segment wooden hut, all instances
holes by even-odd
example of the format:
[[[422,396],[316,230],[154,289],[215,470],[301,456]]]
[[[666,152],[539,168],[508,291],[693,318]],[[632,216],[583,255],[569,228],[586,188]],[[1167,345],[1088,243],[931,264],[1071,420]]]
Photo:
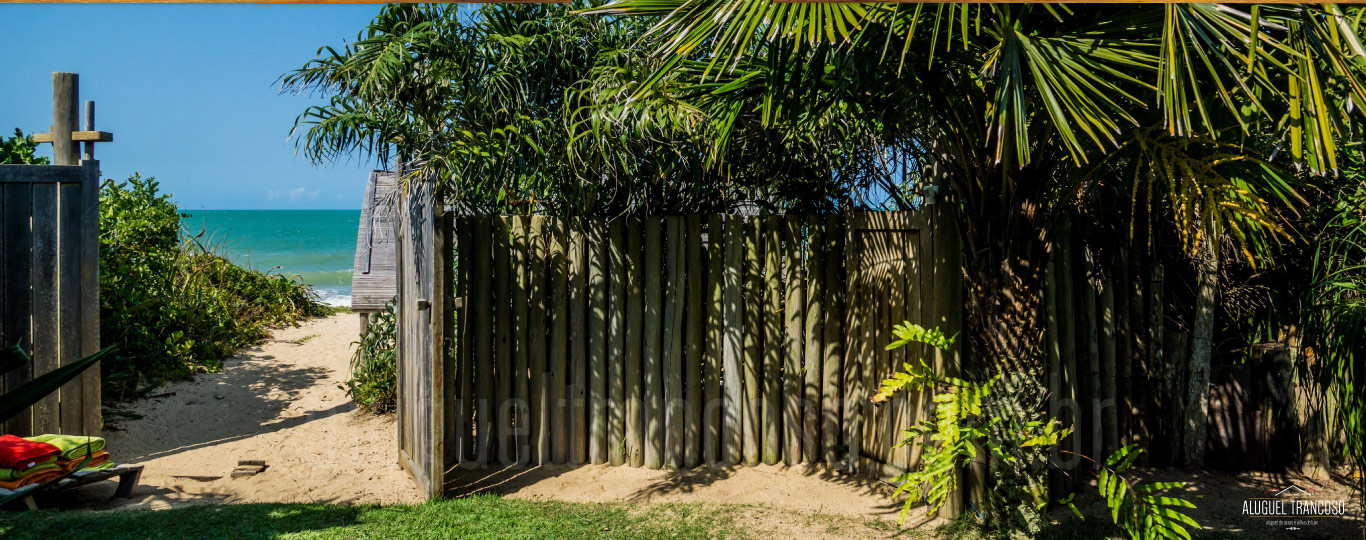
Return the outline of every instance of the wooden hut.
[[[359,314],[362,334],[368,326],[370,314],[383,310],[386,303],[393,299],[397,293],[396,280],[396,255],[395,216],[392,196],[396,187],[397,174],[391,171],[372,171],[369,176],[360,219],[353,275],[351,309]]]

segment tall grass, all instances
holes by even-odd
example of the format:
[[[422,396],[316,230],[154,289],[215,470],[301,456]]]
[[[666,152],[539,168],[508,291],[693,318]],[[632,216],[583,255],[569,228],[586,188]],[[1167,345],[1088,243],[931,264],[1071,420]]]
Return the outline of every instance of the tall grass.
[[[141,395],[166,381],[186,377],[193,373],[220,369],[223,359],[266,338],[270,328],[329,313],[308,287],[281,275],[265,274],[236,266],[200,241],[203,235],[182,235],[180,211],[168,194],[160,194],[157,181],[135,174],[122,184],[107,180],[101,188],[101,263],[100,280],[101,308],[101,339],[103,346],[118,345],[117,353],[102,362],[105,398],[118,401]]]
[[[394,308],[395,300],[390,300],[382,311],[373,314],[367,327],[356,347],[351,363],[351,375],[347,383],[347,392],[361,409],[378,414],[394,411],[396,404],[397,391],[396,368],[396,320]]]

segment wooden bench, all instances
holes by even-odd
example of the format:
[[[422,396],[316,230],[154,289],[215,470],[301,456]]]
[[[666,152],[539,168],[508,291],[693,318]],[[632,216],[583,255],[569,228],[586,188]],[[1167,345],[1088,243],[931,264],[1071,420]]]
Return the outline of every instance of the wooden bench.
[[[139,483],[143,469],[143,465],[117,465],[108,469],[80,471],[60,480],[56,481],[56,485],[36,484],[25,486],[16,490],[11,490],[0,488],[0,496],[30,492],[48,485],[42,492],[60,491],[96,482],[118,477],[119,484],[114,493],[114,497],[131,498],[133,491]],[[25,505],[31,510],[36,510],[37,506],[32,495],[23,498]]]

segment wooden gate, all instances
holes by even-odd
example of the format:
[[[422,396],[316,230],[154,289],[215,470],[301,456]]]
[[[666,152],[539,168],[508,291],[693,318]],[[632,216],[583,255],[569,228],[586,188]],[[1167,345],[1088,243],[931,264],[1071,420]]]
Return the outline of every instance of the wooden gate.
[[[38,376],[99,350],[99,161],[84,160],[78,165],[0,165],[0,249],[4,256],[0,269],[0,345],[20,344],[31,356],[31,364],[9,372],[4,378],[3,389],[14,389]],[[100,435],[100,369],[97,365],[29,409],[6,422],[0,432],[22,436],[43,433],[56,433]]]
[[[450,296],[450,221],[439,199],[434,198],[429,182],[402,182],[396,210],[398,244],[397,367],[398,371],[397,426],[400,464],[428,498],[442,494],[447,460],[444,449],[447,441],[446,412],[450,389],[447,380],[454,299]]]

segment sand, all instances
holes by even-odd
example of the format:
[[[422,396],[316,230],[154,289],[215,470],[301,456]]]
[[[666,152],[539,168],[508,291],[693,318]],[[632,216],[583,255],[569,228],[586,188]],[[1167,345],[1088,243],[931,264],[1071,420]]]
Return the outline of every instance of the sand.
[[[115,483],[107,482],[43,501],[45,506],[95,508],[164,508],[211,503],[300,502],[393,504],[421,502],[422,498],[407,475],[398,465],[393,415],[377,416],[357,411],[342,389],[358,326],[356,315],[338,315],[275,331],[273,338],[228,360],[221,371],[159,388],[145,398],[119,408],[142,418],[108,417],[105,435],[116,462],[144,464],[145,472],[133,499],[110,499]],[[894,520],[899,507],[890,503],[891,486],[874,480],[805,467],[704,468],[678,472],[607,466],[547,466],[514,471],[469,471],[456,476],[452,496],[484,491],[522,499],[555,499],[574,502],[692,502],[758,504],[808,515],[830,514],[860,519]],[[231,479],[231,471],[241,459],[264,459],[269,468],[255,477]]]
[[[105,500],[112,492],[112,481],[97,489],[79,489],[86,504],[98,507],[164,508],[205,503],[296,502],[357,503],[414,503],[423,500],[411,481],[398,466],[393,417],[368,415],[357,410],[342,389],[358,327],[357,316],[343,314],[277,330],[270,340],[224,362],[223,370],[159,388],[148,397],[119,408],[142,417],[137,419],[108,416],[105,433],[109,450],[117,462],[143,464],[146,468],[134,498]],[[255,477],[231,479],[230,472],[243,459],[265,460],[269,468]]]

